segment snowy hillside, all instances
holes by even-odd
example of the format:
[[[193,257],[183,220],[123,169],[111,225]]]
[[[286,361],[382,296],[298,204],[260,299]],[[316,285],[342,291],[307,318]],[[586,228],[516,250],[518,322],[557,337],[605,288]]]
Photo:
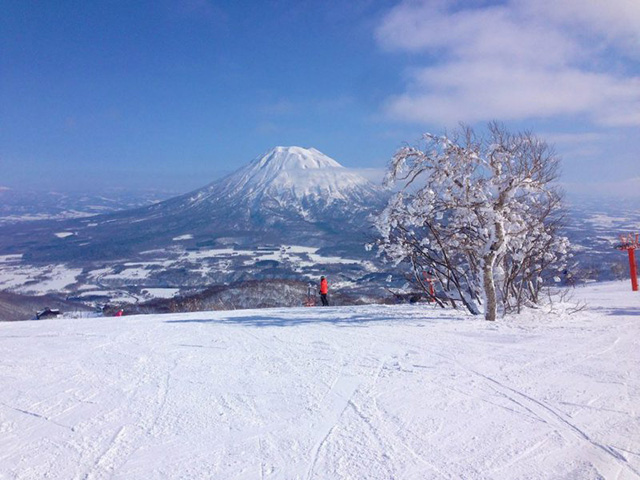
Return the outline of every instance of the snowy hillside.
[[[634,479],[640,477],[640,375],[640,295],[621,282],[575,289],[576,295],[589,301],[589,309],[570,315],[558,304],[555,313],[544,311],[490,323],[455,312],[434,309],[425,305],[262,310],[90,319],[70,319],[0,324],[0,478],[113,479],[219,478],[224,479],[500,479],[601,478]]]

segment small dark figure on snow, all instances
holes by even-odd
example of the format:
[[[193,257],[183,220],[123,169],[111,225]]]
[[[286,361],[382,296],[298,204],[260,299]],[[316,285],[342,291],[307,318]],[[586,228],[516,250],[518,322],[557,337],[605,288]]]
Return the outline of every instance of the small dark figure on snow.
[[[329,306],[328,299],[327,301],[328,287],[328,283],[325,277],[326,276],[321,276],[320,286],[320,290],[319,291],[322,303],[322,306]]]

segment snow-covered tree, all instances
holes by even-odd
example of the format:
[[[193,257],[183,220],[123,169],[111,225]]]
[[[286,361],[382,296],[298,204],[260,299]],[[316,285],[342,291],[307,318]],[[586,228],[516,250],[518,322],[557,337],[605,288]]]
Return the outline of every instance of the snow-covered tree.
[[[471,313],[478,314],[483,307],[486,320],[495,320],[499,307],[505,312],[519,311],[522,305],[536,305],[544,282],[553,278],[562,269],[568,246],[568,240],[557,233],[561,215],[561,196],[554,184],[558,174],[559,159],[545,142],[528,133],[510,134],[498,123],[491,123],[483,135],[476,135],[470,127],[462,127],[450,136],[424,135],[421,147],[403,147],[394,155],[385,182],[400,188],[377,219],[376,226],[380,234],[379,247],[382,253],[397,264],[406,261],[410,263],[415,281],[427,292],[426,275],[437,281],[439,293],[434,300],[440,304],[461,302]]]

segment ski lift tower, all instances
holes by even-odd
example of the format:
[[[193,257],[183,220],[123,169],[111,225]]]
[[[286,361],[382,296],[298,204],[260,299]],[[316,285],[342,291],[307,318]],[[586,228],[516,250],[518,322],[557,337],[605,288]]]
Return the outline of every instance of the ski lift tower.
[[[630,234],[625,236],[620,236],[621,241],[620,245],[616,246],[617,249],[622,251],[627,250],[629,258],[630,275],[631,279],[632,287],[632,291],[638,291],[638,283],[636,266],[635,253],[636,249],[640,248],[640,242],[639,235]]]

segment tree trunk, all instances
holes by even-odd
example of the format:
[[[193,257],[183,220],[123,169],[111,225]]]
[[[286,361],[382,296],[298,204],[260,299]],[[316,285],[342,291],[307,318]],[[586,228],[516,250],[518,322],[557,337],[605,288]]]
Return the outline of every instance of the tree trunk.
[[[490,254],[484,261],[483,270],[483,286],[485,298],[485,320],[492,321],[496,321],[497,309],[497,302],[496,289],[494,281],[493,272],[494,255]]]
[[[484,294],[485,298],[485,320],[491,321],[495,321],[497,316],[497,296],[494,275],[494,267],[498,257],[498,253],[504,244],[505,240],[504,228],[501,221],[495,221],[495,239],[488,252],[484,257],[482,266]],[[501,194],[493,211],[501,213],[506,200],[505,199],[509,191],[505,190]]]

